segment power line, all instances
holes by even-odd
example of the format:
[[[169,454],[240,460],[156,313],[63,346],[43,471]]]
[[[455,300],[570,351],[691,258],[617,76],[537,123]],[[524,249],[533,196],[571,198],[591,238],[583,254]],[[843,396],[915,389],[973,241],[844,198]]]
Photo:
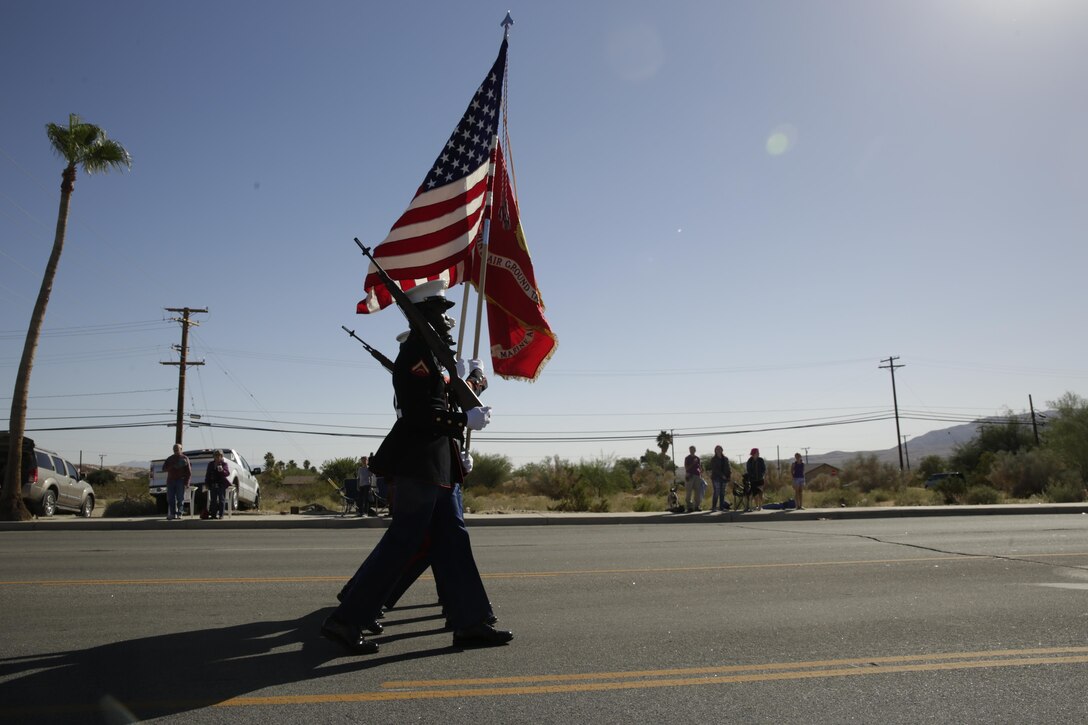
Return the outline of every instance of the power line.
[[[161,320],[147,320],[123,323],[114,323],[77,327],[63,327],[43,329],[40,337],[63,337],[97,335],[117,333],[129,333],[137,331],[161,329],[167,321]],[[0,340],[21,339],[26,335],[26,330],[5,330],[0,332]]]
[[[55,398],[95,397],[98,396],[121,395],[154,392],[161,392],[173,390],[172,388],[159,388],[157,389],[147,389],[127,391],[119,391],[91,393],[57,394],[53,395],[30,396],[31,400]],[[0,400],[10,400],[12,396],[0,396]]]

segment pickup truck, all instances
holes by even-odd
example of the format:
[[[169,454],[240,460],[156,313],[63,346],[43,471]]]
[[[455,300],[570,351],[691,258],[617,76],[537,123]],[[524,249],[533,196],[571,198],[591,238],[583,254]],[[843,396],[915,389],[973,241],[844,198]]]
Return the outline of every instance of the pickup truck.
[[[231,509],[258,509],[260,505],[260,488],[257,476],[261,472],[261,468],[251,468],[243,456],[236,450],[225,448],[221,449],[202,449],[183,451],[184,455],[189,458],[192,469],[191,485],[198,486],[203,485],[205,473],[208,465],[213,459],[216,450],[221,450],[231,471],[232,488],[227,491],[227,501]],[[167,510],[166,491],[166,473],[162,470],[165,459],[150,461],[149,482],[150,494],[155,497],[162,512]]]

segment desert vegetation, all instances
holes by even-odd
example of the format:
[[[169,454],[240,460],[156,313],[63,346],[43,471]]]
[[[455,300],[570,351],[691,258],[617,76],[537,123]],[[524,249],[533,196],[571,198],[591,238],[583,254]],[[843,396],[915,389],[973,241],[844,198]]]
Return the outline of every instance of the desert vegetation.
[[[1070,392],[1049,404],[1057,411],[1040,431],[1039,441],[1021,418],[1010,413],[1005,419],[981,424],[975,437],[955,450],[949,457],[926,456],[909,472],[869,454],[859,454],[842,465],[838,475],[818,475],[808,483],[805,504],[810,508],[873,506],[976,505],[1016,502],[1076,502],[1088,499],[1088,401]],[[465,483],[465,505],[470,511],[501,514],[530,511],[610,512],[664,510],[669,487],[682,485],[682,470],[677,471],[668,452],[673,440],[667,435],[658,439],[658,449],[649,449],[639,458],[608,457],[576,461],[554,456],[516,467],[506,455],[474,452],[475,464]],[[281,461],[268,451],[261,479],[263,510],[274,511],[319,507],[336,511],[343,504],[336,488],[344,478],[354,477],[358,461],[350,457],[327,460],[318,466],[309,462]],[[123,479],[107,471],[91,474],[107,515],[128,516],[154,513],[154,503],[148,495],[146,473]],[[781,502],[792,496],[787,461],[768,461],[767,503]],[[923,483],[932,473],[954,471],[964,474],[927,489]],[[734,462],[734,477],[741,477],[743,462]]]

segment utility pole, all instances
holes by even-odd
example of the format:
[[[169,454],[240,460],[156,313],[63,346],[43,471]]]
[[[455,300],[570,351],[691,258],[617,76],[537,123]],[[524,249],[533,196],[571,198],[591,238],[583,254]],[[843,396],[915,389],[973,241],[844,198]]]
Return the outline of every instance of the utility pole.
[[[1038,447],[1040,443],[1037,421],[1032,399],[1032,397],[1029,393],[1029,406],[1031,413],[1031,417],[1035,443]]]
[[[805,462],[806,466],[808,465],[809,461],[809,447],[802,447],[802,451],[803,449],[805,453]]]
[[[183,436],[184,400],[186,373],[187,366],[204,365],[204,361],[188,361],[187,357],[188,349],[188,334],[190,326],[200,324],[190,319],[190,315],[195,313],[208,314],[208,308],[166,308],[167,312],[181,313],[182,317],[172,319],[182,324],[182,336],[180,346],[173,346],[180,354],[179,362],[160,362],[164,365],[177,365],[179,369],[179,376],[177,410],[175,443],[181,445]]]
[[[899,356],[890,356],[888,359],[879,361],[888,364],[879,366],[879,369],[889,369],[891,374],[891,378],[893,393],[893,403],[895,415],[897,435],[897,446],[898,450],[900,471],[904,471],[904,461],[902,439],[900,429],[900,424],[894,373],[895,369],[905,367],[905,365],[896,365],[893,361],[899,360]]]
[[[911,434],[902,434],[903,445],[903,449],[906,459],[906,468],[909,472],[911,469],[909,458],[909,449],[907,444],[907,440]]]

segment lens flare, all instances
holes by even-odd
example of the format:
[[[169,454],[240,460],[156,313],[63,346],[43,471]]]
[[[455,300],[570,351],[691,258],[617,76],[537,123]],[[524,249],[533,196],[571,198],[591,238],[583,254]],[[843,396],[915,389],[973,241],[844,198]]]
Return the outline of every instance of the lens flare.
[[[772,156],[780,156],[791,150],[797,144],[797,129],[791,125],[787,124],[782,124],[774,129],[768,137],[765,145],[767,153]]]

